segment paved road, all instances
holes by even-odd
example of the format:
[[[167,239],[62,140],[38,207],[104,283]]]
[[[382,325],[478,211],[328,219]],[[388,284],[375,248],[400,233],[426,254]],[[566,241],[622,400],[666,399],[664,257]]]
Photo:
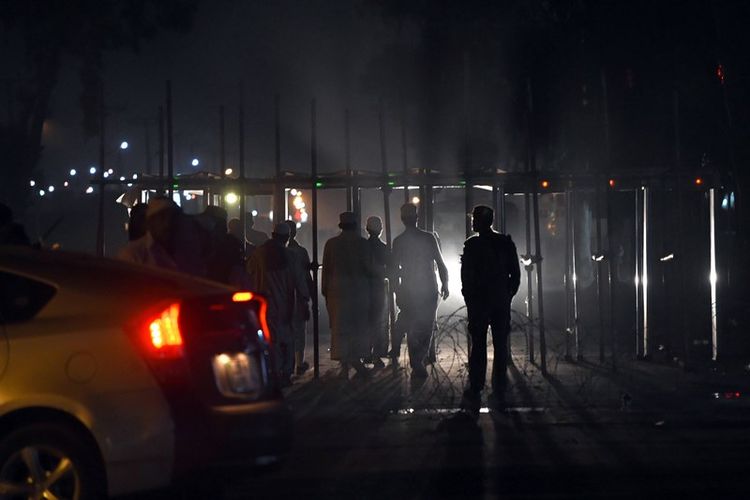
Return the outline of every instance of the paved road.
[[[750,498],[750,408],[745,390],[748,377],[713,374],[693,374],[663,366],[619,360],[617,372],[591,363],[571,364],[551,357],[548,376],[517,355],[510,371],[509,409],[500,413],[484,410],[476,421],[457,410],[466,374],[465,353],[459,346],[442,344],[440,359],[425,383],[416,385],[405,370],[381,369],[366,381],[341,381],[331,365],[324,363],[320,380],[314,381],[309,375],[291,388],[286,397],[296,416],[294,450],[281,467],[261,473],[250,472],[224,484],[228,498],[259,498],[324,499],[543,498],[598,499],[631,498]],[[739,400],[725,400],[724,391],[742,391]]]
[[[745,399],[729,401],[713,398],[713,389],[738,383],[736,379],[713,380],[709,377],[688,374],[669,368],[637,363],[624,364],[618,372],[588,364],[557,364],[552,375],[543,378],[537,368],[516,357],[511,372],[511,407],[503,412],[482,413],[476,421],[457,410],[465,369],[463,365],[445,357],[424,385],[413,385],[405,371],[381,370],[368,382],[341,382],[328,372],[322,380],[297,387],[287,397],[297,415],[296,444],[285,465],[276,472],[238,482],[229,491],[231,498],[648,498],[750,498],[750,416]],[[633,401],[623,406],[623,396],[627,393]]]

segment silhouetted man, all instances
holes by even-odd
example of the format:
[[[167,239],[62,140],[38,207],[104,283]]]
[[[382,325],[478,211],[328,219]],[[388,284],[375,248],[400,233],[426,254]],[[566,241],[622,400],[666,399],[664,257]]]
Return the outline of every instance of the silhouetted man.
[[[388,351],[388,338],[389,320],[387,296],[388,285],[386,281],[390,267],[390,252],[387,246],[380,238],[382,231],[382,220],[376,216],[370,216],[366,222],[366,230],[369,235],[368,243],[370,263],[373,273],[370,280],[370,298],[368,318],[368,326],[370,341],[370,360],[377,369],[385,366],[381,358],[386,356]]]
[[[306,344],[306,324],[310,317],[310,312],[309,301],[315,291],[314,284],[310,273],[311,265],[310,258],[307,250],[299,244],[296,239],[297,229],[296,223],[292,220],[285,221],[290,230],[290,237],[287,248],[295,258],[295,265],[299,268],[299,272],[303,274],[309,293],[306,297],[296,294],[294,310],[292,320],[292,331],[294,350],[294,370],[296,375],[301,375],[309,368],[309,364],[304,360],[304,356]]]
[[[294,363],[293,352],[292,321],[296,296],[309,298],[308,286],[300,269],[295,263],[295,258],[286,247],[290,234],[289,227],[282,222],[274,226],[271,239],[262,244],[253,254],[247,262],[247,269],[250,279],[252,290],[262,293],[268,300],[267,320],[272,337],[276,339],[278,367],[284,386],[289,385]]]
[[[371,274],[367,241],[358,234],[356,216],[351,212],[342,212],[340,216],[341,233],[327,241],[324,248],[321,287],[322,294],[325,298],[331,326],[331,359],[341,361],[341,377],[348,379],[349,368],[353,367],[361,377],[367,373],[362,363],[362,359],[368,356],[369,341],[367,327],[369,300],[369,282]]]
[[[259,247],[269,239],[266,233],[254,229],[254,217],[252,212],[246,212],[246,221],[247,227],[246,236],[246,241],[251,244],[255,247]]]
[[[448,274],[435,235],[417,227],[417,207],[412,204],[406,204],[401,207],[401,218],[406,230],[394,239],[392,253],[393,271],[397,285],[396,289],[397,303],[400,309],[399,318],[400,330],[406,331],[412,375],[422,379],[428,375],[424,365],[434,362],[435,356],[432,339],[435,317],[440,296],[445,300],[449,296],[448,283]],[[402,331],[393,334],[391,355],[396,365],[400,348]],[[436,264],[440,278],[441,286],[439,293],[435,273]]]
[[[466,240],[461,261],[462,292],[468,311],[468,328],[471,344],[469,360],[469,386],[464,393],[462,405],[467,410],[478,412],[481,402],[481,392],[485,384],[487,361],[487,327],[491,326],[494,351],[492,382],[493,394],[490,398],[490,405],[500,409],[504,404],[504,395],[507,383],[508,337],[510,330],[510,307],[513,296],[517,293],[520,283],[520,270],[516,247],[509,235],[500,234],[492,230],[493,211],[489,206],[475,206],[472,215],[472,229],[479,234]]]

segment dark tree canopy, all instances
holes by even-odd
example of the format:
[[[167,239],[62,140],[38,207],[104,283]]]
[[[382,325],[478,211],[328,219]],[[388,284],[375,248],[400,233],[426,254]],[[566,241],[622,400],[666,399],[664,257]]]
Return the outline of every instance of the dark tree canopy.
[[[0,197],[21,208],[28,189],[23,189],[38,161],[42,150],[42,131],[52,93],[56,85],[63,57],[78,61],[82,88],[80,99],[84,117],[83,128],[88,135],[98,134],[99,115],[99,98],[103,75],[102,56],[105,51],[127,49],[138,51],[141,43],[164,29],[184,33],[191,29],[196,0],[1,0],[0,5],[0,30],[2,37],[0,51],[5,54],[4,60],[15,62],[16,69],[7,82],[11,101],[6,122],[1,125],[0,153],[3,159],[3,180]]]

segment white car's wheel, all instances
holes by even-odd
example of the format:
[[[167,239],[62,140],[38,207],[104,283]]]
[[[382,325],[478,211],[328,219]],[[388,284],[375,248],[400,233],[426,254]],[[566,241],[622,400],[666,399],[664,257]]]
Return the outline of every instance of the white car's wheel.
[[[0,442],[0,500],[24,500],[28,499],[41,500],[84,500],[106,498],[104,475],[100,461],[77,432],[62,425],[54,424],[32,424],[15,430]]]

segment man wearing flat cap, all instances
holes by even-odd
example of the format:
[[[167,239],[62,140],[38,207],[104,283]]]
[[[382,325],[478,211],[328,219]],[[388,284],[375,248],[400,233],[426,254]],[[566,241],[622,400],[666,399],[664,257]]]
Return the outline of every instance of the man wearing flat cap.
[[[367,373],[361,359],[369,356],[369,340],[367,327],[369,304],[369,287],[371,274],[367,241],[358,234],[356,215],[351,212],[342,212],[340,216],[341,233],[326,242],[323,254],[321,290],[326,302],[331,328],[331,359],[341,362],[341,376],[348,379],[349,367],[354,368],[360,377]]]
[[[395,275],[397,303],[399,307],[399,330],[405,330],[407,335],[407,343],[413,378],[424,378],[428,375],[425,366],[434,361],[435,356],[432,337],[439,298],[448,299],[448,273],[435,234],[417,228],[417,207],[413,204],[406,204],[401,207],[401,219],[405,227],[404,232],[394,239],[392,253],[393,272]],[[393,332],[391,357],[396,365],[401,342],[400,332]],[[439,290],[435,274],[436,266],[442,286]]]
[[[281,373],[282,385],[289,385],[294,365],[294,351],[292,323],[296,299],[309,300],[309,290],[302,268],[298,265],[295,257],[286,246],[290,236],[289,226],[283,222],[275,224],[271,238],[263,243],[251,256],[247,263],[247,270],[253,291],[261,292],[268,300],[267,321],[273,338],[277,339],[276,348],[277,370]]]
[[[504,394],[507,383],[508,337],[510,330],[510,312],[511,300],[518,290],[520,283],[520,268],[516,248],[510,236],[492,231],[493,211],[490,207],[480,205],[474,208],[472,215],[472,229],[479,234],[466,240],[461,260],[462,293],[467,307],[469,336],[471,343],[469,362],[469,385],[463,396],[462,407],[477,414],[481,405],[481,392],[485,384],[487,361],[487,328],[491,325],[494,354],[492,377],[493,392],[488,401],[491,407],[500,408],[504,405]]]

